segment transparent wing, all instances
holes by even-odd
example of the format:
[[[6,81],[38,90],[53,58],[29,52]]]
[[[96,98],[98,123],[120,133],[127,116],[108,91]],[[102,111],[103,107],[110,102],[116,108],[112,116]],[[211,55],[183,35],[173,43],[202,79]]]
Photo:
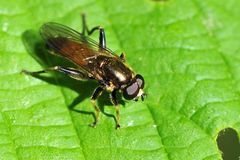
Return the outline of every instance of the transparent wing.
[[[113,53],[110,49],[103,49],[99,50],[99,46],[97,42],[86,36],[85,36],[78,32],[66,26],[57,23],[51,22],[44,24],[40,29],[40,33],[46,44],[49,50],[50,50],[56,54],[66,58],[67,59],[68,59],[77,65],[82,72],[83,70],[85,74],[98,80],[101,80],[101,75],[99,74],[99,70],[97,65],[98,63],[98,58],[101,54],[101,57],[107,61],[109,57],[116,59],[119,59],[119,57]]]
[[[71,28],[61,24],[53,22],[47,22],[49,23],[45,23],[40,29],[40,33],[42,37],[47,43],[48,46],[52,47],[53,50],[56,49],[56,51],[59,51],[61,46],[62,46],[63,41],[55,41],[52,39],[60,37],[77,43],[84,44],[91,49],[97,53],[94,54],[98,55],[98,54],[115,57],[118,57],[115,53],[108,48],[100,50],[99,49],[99,45],[97,42],[90,38],[82,34]],[[80,51],[79,54],[81,54]]]

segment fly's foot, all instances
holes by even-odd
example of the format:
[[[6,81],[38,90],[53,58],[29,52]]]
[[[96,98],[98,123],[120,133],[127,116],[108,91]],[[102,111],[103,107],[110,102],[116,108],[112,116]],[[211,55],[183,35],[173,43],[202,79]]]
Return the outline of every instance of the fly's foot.
[[[120,127],[120,124],[117,124],[116,127],[116,129],[120,129],[121,125]]]
[[[33,76],[39,75],[38,74],[44,73],[47,71],[45,70],[44,70],[33,72],[25,70],[23,70],[19,73]]]
[[[30,75],[33,74],[31,72],[26,70],[23,70],[19,73],[23,74]]]
[[[97,122],[95,121],[89,125],[92,126],[90,127],[96,128]]]

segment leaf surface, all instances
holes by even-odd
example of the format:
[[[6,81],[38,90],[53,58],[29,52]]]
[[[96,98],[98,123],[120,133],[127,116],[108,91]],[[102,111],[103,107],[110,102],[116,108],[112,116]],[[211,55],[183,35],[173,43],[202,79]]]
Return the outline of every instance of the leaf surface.
[[[240,10],[240,0],[231,0],[227,2],[220,0],[203,1],[199,0],[183,0],[155,1],[145,0],[99,1],[95,0],[47,1],[17,1],[11,0],[0,2],[0,96],[0,159],[68,159],[103,160],[107,159],[192,160],[210,160],[221,159],[221,154],[217,147],[216,140],[219,131],[227,127],[232,127],[240,134],[240,99],[239,95],[240,87],[240,24],[239,20]],[[121,129],[115,130],[115,123],[112,115],[115,115],[115,109],[111,104],[106,93],[101,97],[98,103],[102,111],[100,124],[94,129],[88,126],[94,119],[92,114],[93,110],[90,101],[90,96],[97,84],[93,82],[81,82],[56,74],[45,74],[44,78],[40,79],[20,74],[21,69],[40,70],[48,66],[53,66],[57,62],[63,63],[61,59],[52,60],[52,56],[46,53],[37,29],[45,22],[52,21],[64,24],[81,31],[81,20],[79,15],[83,12],[87,13],[87,20],[90,28],[100,24],[105,28],[108,47],[120,55],[122,51],[126,52],[128,64],[138,73],[142,74],[146,80],[145,90],[148,96],[145,102],[120,101]],[[97,40],[98,34],[96,33],[92,36]]]

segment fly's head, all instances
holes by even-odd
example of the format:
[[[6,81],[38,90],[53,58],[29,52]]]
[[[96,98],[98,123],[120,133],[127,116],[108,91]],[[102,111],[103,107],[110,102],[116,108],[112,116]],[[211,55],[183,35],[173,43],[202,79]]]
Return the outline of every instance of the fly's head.
[[[130,83],[126,85],[121,88],[123,95],[124,98],[128,100],[132,100],[132,99],[136,101],[137,101],[140,96],[142,100],[143,101],[146,95],[143,90],[144,86],[144,79],[141,75],[137,74],[131,81]]]

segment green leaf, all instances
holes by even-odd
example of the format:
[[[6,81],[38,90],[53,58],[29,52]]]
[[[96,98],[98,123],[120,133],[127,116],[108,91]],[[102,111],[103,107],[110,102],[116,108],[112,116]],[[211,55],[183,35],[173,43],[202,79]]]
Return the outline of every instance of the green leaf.
[[[172,0],[162,1],[140,0],[105,1],[89,0],[78,0],[66,1],[62,0],[42,1],[18,1],[10,0],[0,2],[0,117],[0,159],[45,159],[83,159],[90,160],[120,159],[189,160],[206,160],[221,159],[221,153],[218,149],[216,139],[219,131],[227,127],[234,128],[240,136],[240,47],[240,24],[239,20],[240,10],[240,0],[234,0],[225,1],[221,0],[202,1],[198,0]],[[121,101],[120,111],[122,128],[115,131],[115,123],[112,115],[115,115],[115,108],[111,105],[107,93],[101,97],[98,104],[104,113],[98,126],[94,129],[88,126],[94,119],[92,114],[93,110],[90,101],[91,92],[98,84],[90,82],[81,82],[56,74],[45,74],[45,78],[40,79],[20,74],[21,69],[38,70],[54,64],[53,57],[46,53],[37,29],[45,22],[54,21],[67,25],[81,32],[80,12],[86,12],[88,24],[91,27],[98,25],[104,26],[106,33],[108,47],[120,54],[122,51],[126,52],[127,62],[137,73],[141,73],[144,77],[146,82],[145,90],[149,97],[143,102]],[[42,56],[45,62],[38,59],[36,55]],[[98,33],[92,36],[97,40]]]

